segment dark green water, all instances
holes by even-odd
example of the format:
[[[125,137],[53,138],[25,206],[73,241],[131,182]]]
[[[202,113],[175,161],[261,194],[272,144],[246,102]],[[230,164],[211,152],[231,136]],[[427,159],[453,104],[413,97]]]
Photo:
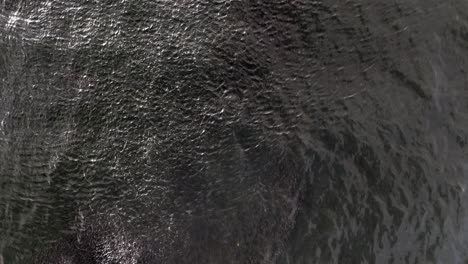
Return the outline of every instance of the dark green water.
[[[468,146],[468,2],[462,0],[290,1],[88,0],[4,0],[0,2],[0,264],[276,263],[280,264],[339,263],[416,263],[465,264],[468,260]]]

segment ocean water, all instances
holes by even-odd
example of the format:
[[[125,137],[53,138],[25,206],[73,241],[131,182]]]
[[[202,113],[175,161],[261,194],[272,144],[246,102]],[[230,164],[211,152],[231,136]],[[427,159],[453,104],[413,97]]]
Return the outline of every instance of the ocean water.
[[[282,0],[275,1],[103,0],[4,0],[0,2],[0,264],[120,264],[185,263],[371,264],[403,263],[464,264],[468,261],[468,37],[468,2],[461,0],[330,1]]]

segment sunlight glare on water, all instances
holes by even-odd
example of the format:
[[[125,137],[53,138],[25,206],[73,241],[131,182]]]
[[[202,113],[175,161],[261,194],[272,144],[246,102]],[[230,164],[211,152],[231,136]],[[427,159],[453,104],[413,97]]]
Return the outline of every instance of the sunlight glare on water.
[[[5,0],[0,3],[0,264],[103,264],[196,263],[219,264],[401,263],[464,264],[468,261],[468,162],[468,2],[461,0],[372,1],[368,0],[332,1],[230,1],[151,1]]]

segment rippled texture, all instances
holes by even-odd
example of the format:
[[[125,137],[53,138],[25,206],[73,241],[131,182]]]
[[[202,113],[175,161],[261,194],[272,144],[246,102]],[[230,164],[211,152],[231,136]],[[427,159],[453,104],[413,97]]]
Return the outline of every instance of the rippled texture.
[[[0,263],[73,264],[228,263],[463,263],[468,262],[467,172],[468,103],[468,4],[465,0],[349,1],[195,1],[181,0],[87,1],[3,0],[0,11]]]

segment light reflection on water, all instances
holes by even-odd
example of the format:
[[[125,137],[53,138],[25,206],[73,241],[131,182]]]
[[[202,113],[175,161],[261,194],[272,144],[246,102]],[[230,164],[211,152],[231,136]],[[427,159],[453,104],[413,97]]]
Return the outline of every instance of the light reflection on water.
[[[31,255],[40,256],[35,260],[77,263],[269,263],[463,263],[467,262],[467,185],[468,86],[468,4],[461,0],[372,2],[291,1],[267,2],[147,1],[4,1],[0,8],[0,248],[0,264],[32,262]]]

